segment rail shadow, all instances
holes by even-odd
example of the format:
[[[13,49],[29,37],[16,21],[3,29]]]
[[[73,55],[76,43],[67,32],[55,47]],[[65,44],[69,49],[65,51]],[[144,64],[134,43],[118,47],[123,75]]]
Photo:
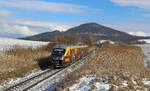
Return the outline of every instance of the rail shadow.
[[[53,68],[50,57],[42,57],[44,58],[37,59],[38,64],[41,70],[52,69],[53,69]]]

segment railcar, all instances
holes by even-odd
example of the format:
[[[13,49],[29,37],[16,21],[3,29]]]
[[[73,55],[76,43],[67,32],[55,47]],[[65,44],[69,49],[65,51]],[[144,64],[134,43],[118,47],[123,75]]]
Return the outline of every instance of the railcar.
[[[51,64],[52,62],[53,66],[58,67],[63,67],[69,63],[71,63],[77,59],[78,58],[82,57],[88,49],[89,47],[86,45],[59,45],[55,46],[52,50],[51,55]]]

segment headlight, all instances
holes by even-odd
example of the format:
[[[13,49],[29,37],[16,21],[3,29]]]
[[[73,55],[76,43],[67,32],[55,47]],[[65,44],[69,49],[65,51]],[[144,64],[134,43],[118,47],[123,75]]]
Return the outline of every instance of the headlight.
[[[64,57],[61,57],[61,60],[64,60]]]

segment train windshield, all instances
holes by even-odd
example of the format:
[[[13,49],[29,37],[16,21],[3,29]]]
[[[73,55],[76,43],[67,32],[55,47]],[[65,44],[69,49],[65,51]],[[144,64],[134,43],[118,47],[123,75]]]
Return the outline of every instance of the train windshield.
[[[59,48],[54,48],[52,54],[52,55],[57,56],[63,56],[65,52],[65,49]]]

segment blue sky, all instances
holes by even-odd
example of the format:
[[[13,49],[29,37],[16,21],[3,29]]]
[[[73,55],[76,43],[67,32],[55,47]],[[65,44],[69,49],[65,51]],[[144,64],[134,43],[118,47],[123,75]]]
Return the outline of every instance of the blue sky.
[[[62,31],[64,31],[71,27],[79,25],[83,23],[91,22],[95,22],[104,25],[126,32],[133,34],[140,35],[149,35],[150,33],[150,0],[0,0],[0,36],[5,37],[17,37],[28,36],[44,32],[51,31],[52,31],[56,29]]]

